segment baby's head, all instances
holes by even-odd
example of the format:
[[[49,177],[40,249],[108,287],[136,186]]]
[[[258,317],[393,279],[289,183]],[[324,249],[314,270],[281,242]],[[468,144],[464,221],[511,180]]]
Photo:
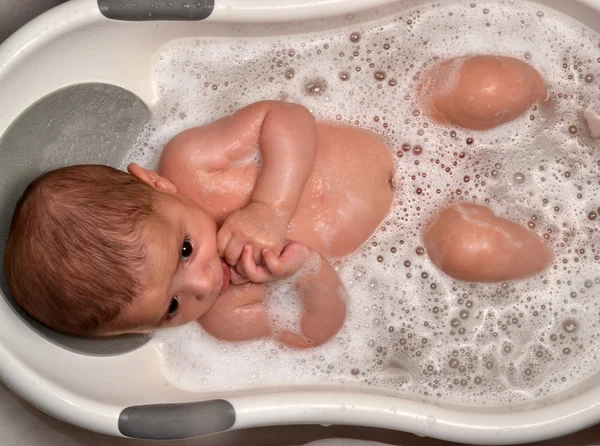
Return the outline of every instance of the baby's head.
[[[154,172],[132,165],[129,174],[106,166],[85,165],[62,168],[43,175],[30,184],[16,207],[10,231],[5,257],[5,270],[12,296],[25,311],[44,324],[61,332],[78,335],[103,335],[150,331],[159,327],[180,325],[195,319],[207,312],[226,285],[224,267],[217,253],[215,221],[196,203],[177,194],[174,185]]]

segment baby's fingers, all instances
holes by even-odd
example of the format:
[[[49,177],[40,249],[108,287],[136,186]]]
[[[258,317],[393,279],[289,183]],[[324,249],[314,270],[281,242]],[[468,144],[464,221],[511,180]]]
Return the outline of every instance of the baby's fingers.
[[[269,249],[263,249],[262,252],[264,260],[268,268],[272,275],[279,277],[285,277],[291,273],[291,269],[290,265],[283,262]]]
[[[225,252],[227,247],[230,242],[233,235],[231,231],[225,223],[217,233],[217,247],[218,253],[220,257],[225,257]]]
[[[232,266],[236,265],[240,259],[242,254],[244,245],[243,241],[238,238],[240,237],[231,237],[224,251],[223,256],[228,264]]]
[[[246,245],[243,249],[241,260],[242,267],[245,275],[250,281],[255,282],[267,282],[270,278],[270,274],[265,268],[257,266],[256,262],[254,260],[253,249],[251,245]]]

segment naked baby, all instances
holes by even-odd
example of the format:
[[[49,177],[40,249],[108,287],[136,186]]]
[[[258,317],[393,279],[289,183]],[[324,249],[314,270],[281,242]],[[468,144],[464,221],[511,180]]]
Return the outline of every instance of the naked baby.
[[[307,347],[319,345],[331,338],[342,326],[346,311],[343,285],[326,258],[345,256],[356,250],[374,232],[388,212],[392,203],[394,166],[390,151],[377,137],[357,129],[329,124],[318,124],[306,108],[290,103],[264,101],[245,107],[233,115],[177,135],[165,147],[156,172],[131,164],[129,174],[104,166],[72,166],[47,173],[30,184],[15,210],[5,257],[6,274],[13,297],[32,316],[55,330],[78,335],[109,335],[177,326],[196,320],[210,333],[225,340],[245,340],[274,335],[288,346]],[[271,280],[290,279],[304,305],[300,334],[290,331],[274,333],[266,313],[265,288]]]

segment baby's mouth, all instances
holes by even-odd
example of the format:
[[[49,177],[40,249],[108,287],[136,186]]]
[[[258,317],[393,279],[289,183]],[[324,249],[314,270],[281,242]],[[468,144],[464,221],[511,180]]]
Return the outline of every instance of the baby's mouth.
[[[223,282],[221,290],[219,294],[223,294],[228,288],[231,280],[231,270],[228,264],[223,260],[222,259],[223,273]]]

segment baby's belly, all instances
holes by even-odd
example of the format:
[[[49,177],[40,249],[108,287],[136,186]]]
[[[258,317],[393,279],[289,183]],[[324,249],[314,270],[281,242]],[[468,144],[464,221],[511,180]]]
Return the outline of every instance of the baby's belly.
[[[354,128],[321,123],[318,127],[318,150],[314,169],[305,187],[295,215],[290,224],[288,238],[300,241],[318,251],[323,255],[335,257],[348,255],[357,249],[373,234],[390,210],[394,192],[394,164],[390,150],[378,137]]]

